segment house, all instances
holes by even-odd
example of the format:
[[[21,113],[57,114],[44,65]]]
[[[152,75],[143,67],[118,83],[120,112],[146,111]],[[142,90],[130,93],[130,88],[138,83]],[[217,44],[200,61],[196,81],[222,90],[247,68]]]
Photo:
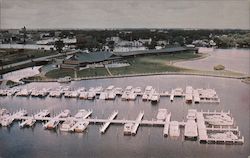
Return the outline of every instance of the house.
[[[89,53],[85,51],[80,51],[65,60],[63,62],[60,66],[60,68],[65,69],[79,69],[81,67],[85,67],[89,64],[94,64],[117,59],[117,58],[113,53],[105,51],[95,52],[91,52]]]

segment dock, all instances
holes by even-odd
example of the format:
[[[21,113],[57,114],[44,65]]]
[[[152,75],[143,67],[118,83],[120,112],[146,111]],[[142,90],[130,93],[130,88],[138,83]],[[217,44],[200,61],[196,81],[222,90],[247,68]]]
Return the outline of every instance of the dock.
[[[64,87],[60,87],[53,89],[39,89],[33,88],[29,90],[25,88],[23,89],[11,88],[13,89],[0,89],[0,97],[18,96],[25,97],[30,97],[32,98],[37,97],[44,98],[49,97],[56,98],[60,98],[63,96],[68,99],[72,98],[88,100],[100,99],[107,100],[114,100],[120,96],[121,96],[121,100],[131,100],[135,101],[138,97],[145,101],[151,101],[152,96],[157,93],[157,100],[160,100],[160,97],[169,97],[171,102],[173,101],[175,97],[180,97],[185,98],[187,104],[192,104],[192,103],[196,104],[205,103],[214,103],[212,104],[220,103],[220,100],[215,90],[213,89],[194,89],[193,87],[189,86],[186,87],[185,93],[182,88],[176,88],[171,90],[170,92],[166,90],[162,90],[158,92],[151,86],[146,86],[143,92],[142,87],[137,87],[133,88],[132,86],[127,86],[124,90],[120,87],[116,87],[113,85],[109,85],[106,89],[102,87],[91,87],[87,91],[83,86],[78,89],[74,89],[68,86]]]
[[[115,119],[118,114],[118,111],[114,111],[108,118],[108,120],[101,126],[100,131],[102,134],[105,133],[106,129],[108,128],[111,123],[111,121]]]
[[[144,115],[144,112],[140,112],[137,117],[131,131],[132,135],[136,135],[138,128],[142,119]]]
[[[171,112],[168,114],[167,114],[164,126],[163,132],[163,136],[166,137],[169,135],[169,129],[171,116]]]
[[[43,125],[45,129],[56,129],[59,123],[63,122],[70,118],[70,119],[76,123],[68,130],[72,132],[78,132],[73,128],[80,127],[81,133],[87,127],[89,123],[94,125],[97,123],[102,125],[100,128],[100,133],[104,134],[108,128],[111,124],[124,125],[130,125],[131,128],[126,131],[132,135],[136,135],[139,126],[157,126],[163,128],[163,134],[165,137],[169,135],[174,137],[178,137],[181,132],[179,131],[187,125],[187,121],[171,121],[171,112],[167,113],[166,119],[162,120],[153,119],[151,120],[143,120],[144,112],[139,113],[135,120],[121,119],[114,119],[118,116],[118,111],[113,111],[110,116],[106,119],[100,118],[91,118],[92,110],[87,110],[83,117],[70,117],[70,110],[65,110],[53,117],[47,116],[42,117],[26,116],[28,111],[24,110],[20,110],[12,115],[5,114],[1,114],[0,121],[1,126],[8,126],[14,121],[21,120],[25,120],[20,124],[20,128],[26,125],[30,127],[38,121],[42,121],[47,122]],[[197,126],[197,133],[198,131],[197,140],[201,143],[209,143],[232,144],[244,144],[244,137],[240,135],[239,127],[234,125],[223,125],[215,126],[204,118],[208,115],[217,117],[218,114],[229,115],[231,116],[230,111],[226,112],[220,111],[221,112],[213,111],[209,111],[205,112],[196,110],[196,119],[193,119],[193,121]],[[44,115],[48,114],[49,111],[43,110]],[[193,118],[188,117],[188,121]]]

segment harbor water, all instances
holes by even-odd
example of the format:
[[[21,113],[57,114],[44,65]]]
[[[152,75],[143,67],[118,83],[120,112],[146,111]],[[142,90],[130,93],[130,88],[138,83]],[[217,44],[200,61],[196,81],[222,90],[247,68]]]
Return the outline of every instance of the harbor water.
[[[86,132],[82,133],[67,133],[56,130],[44,130],[41,123],[36,123],[34,128],[28,128],[20,129],[16,121],[10,128],[0,127],[0,157],[22,157],[26,158],[31,157],[100,157],[104,158],[117,157],[150,157],[169,157],[173,158],[186,157],[195,157],[199,158],[212,157],[231,158],[240,157],[246,157],[250,155],[250,86],[238,80],[212,77],[186,76],[179,75],[159,76],[133,77],[125,78],[103,79],[94,80],[76,81],[67,84],[63,84],[51,82],[43,83],[32,83],[21,86],[28,89],[34,88],[38,89],[47,88],[55,88],[61,86],[69,86],[74,88],[85,87],[87,88],[101,86],[105,88],[110,85],[123,88],[130,85],[134,87],[140,87],[144,88],[148,85],[152,85],[157,91],[168,90],[179,87],[184,89],[189,85],[195,88],[214,88],[221,99],[221,104],[202,103],[198,104],[187,105],[182,98],[175,98],[172,103],[168,97],[161,97],[159,104],[153,105],[149,102],[143,102],[140,96],[134,101],[123,101],[118,96],[114,101],[100,100],[96,99],[92,101],[66,98],[52,98],[48,97],[44,98],[8,97],[0,97],[0,108],[5,108],[13,112],[19,109],[26,109],[31,115],[41,109],[49,109],[54,114],[58,114],[61,110],[68,109],[74,114],[80,109],[93,109],[92,117],[107,118],[114,110],[118,110],[118,119],[135,119],[140,111],[144,111],[144,119],[150,120],[155,119],[159,108],[166,108],[172,113],[171,120],[181,121],[186,119],[187,110],[193,108],[199,110],[230,110],[245,140],[244,145],[201,144],[197,141],[185,141],[183,134],[184,130],[181,128],[181,134],[179,138],[163,137],[163,127],[140,126],[135,136],[123,136],[123,125],[111,125],[103,135],[99,131],[100,125],[95,124],[89,125]]]
[[[250,74],[250,50],[248,49],[214,49],[214,50],[210,52],[206,52],[209,56],[203,59],[188,61],[178,62],[174,65],[178,66],[185,67],[193,69],[197,69],[198,68],[202,70],[213,70],[213,67],[220,64],[224,65],[226,70],[228,70],[242,73],[249,74]]]

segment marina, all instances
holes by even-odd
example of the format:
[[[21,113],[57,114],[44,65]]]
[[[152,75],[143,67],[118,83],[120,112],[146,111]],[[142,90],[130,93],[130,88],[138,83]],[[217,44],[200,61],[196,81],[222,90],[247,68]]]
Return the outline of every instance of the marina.
[[[62,86],[52,89],[49,88],[47,89],[44,88],[40,90],[35,88],[30,89],[30,90],[26,88],[22,89],[13,88],[9,89],[0,89],[0,96],[4,97],[5,96],[10,96],[33,97],[37,97],[44,98],[48,96],[54,98],[60,98],[64,95],[64,98],[73,98],[85,100],[92,100],[96,99],[105,100],[115,100],[118,96],[124,101],[134,101],[138,98],[140,98],[144,101],[149,101],[153,104],[157,104],[160,100],[161,97],[169,97],[171,103],[173,102],[175,97],[180,98],[184,97],[187,104],[192,104],[192,103],[196,104],[203,103],[220,103],[220,100],[215,90],[213,89],[195,89],[191,86],[187,86],[184,94],[183,88],[178,88],[172,89],[170,93],[165,90],[158,92],[151,86],[146,86],[144,91],[139,87],[127,86],[124,90],[120,87],[116,87],[113,85],[109,85],[106,89],[100,86],[94,87],[90,87],[88,91],[85,87],[81,87],[77,89],[74,89],[68,86],[62,87]]]
[[[43,98],[35,97],[18,97],[12,96],[0,97],[1,101],[1,108],[8,109],[11,114],[17,110],[22,109],[27,109],[30,116],[34,115],[43,109],[49,109],[51,119],[65,109],[71,110],[71,117],[73,117],[82,109],[93,109],[92,116],[86,120],[82,120],[74,131],[64,132],[59,131],[64,119],[52,130],[44,130],[43,126],[48,120],[43,121],[39,120],[30,128],[27,126],[20,129],[19,125],[23,120],[14,121],[8,128],[4,127],[0,127],[0,131],[8,145],[14,144],[11,142],[18,140],[17,144],[26,143],[39,147],[39,149],[45,149],[44,144],[49,153],[56,152],[52,146],[62,144],[60,151],[65,151],[70,152],[69,147],[75,148],[73,153],[81,154],[83,153],[91,157],[83,148],[95,152],[94,156],[99,157],[104,154],[99,150],[106,146],[110,146],[102,150],[107,151],[111,148],[116,149],[113,154],[118,156],[118,153],[125,153],[131,156],[138,156],[138,154],[127,153],[127,149],[133,151],[137,151],[137,147],[141,148],[146,145],[151,151],[146,153],[155,157],[159,157],[166,152],[172,157],[177,157],[171,153],[172,150],[179,149],[178,158],[189,153],[190,157],[198,157],[188,151],[191,149],[195,152],[201,151],[211,156],[221,155],[223,157],[238,157],[232,150],[243,155],[247,155],[249,147],[248,116],[249,109],[247,100],[249,92],[249,88],[242,83],[232,79],[227,80],[218,78],[204,78],[208,84],[204,85],[203,77],[198,77],[188,76],[184,78],[177,76],[159,76],[158,80],[160,85],[165,85],[156,90],[161,94],[160,102],[156,106],[152,106],[150,101],[142,101],[142,96],[138,95],[136,101],[122,101],[121,95],[117,95],[115,101],[104,100],[100,99],[98,93],[94,100],[81,99],[60,97],[60,98],[47,97]],[[35,89],[41,90],[44,88],[53,90],[61,88],[65,90],[69,88],[76,91],[84,86],[87,93],[91,87],[103,87],[103,92],[109,85],[113,85],[124,90],[127,85],[120,85],[121,81],[133,87],[141,87],[143,94],[147,85],[152,85],[152,87],[159,87],[155,82],[156,77],[148,77],[144,78],[137,77],[133,78],[84,81],[74,81],[69,84],[49,83],[32,83],[14,88],[30,90]],[[206,122],[200,126],[197,124],[203,120],[197,119],[198,113],[189,116],[196,118],[197,127],[199,128],[197,140],[185,139],[184,132],[188,114],[190,109],[194,109],[198,112],[204,111],[204,122],[207,113],[223,112],[230,115],[234,120],[234,126],[228,126],[210,125]],[[220,104],[209,103],[203,104],[204,103],[187,105],[184,96],[180,97],[174,97],[174,101],[171,103],[169,97],[174,87],[181,88],[185,91],[186,85],[191,85],[195,89],[214,88],[220,99]],[[130,134],[125,136],[124,125],[130,123],[131,130],[134,122],[140,111],[144,111],[144,116],[134,137]],[[242,144],[239,142],[235,143],[227,142],[222,143],[213,141],[209,141],[210,137],[213,139],[232,137],[240,135],[239,140],[244,136],[244,145],[233,145],[228,146],[227,144]],[[116,110],[119,112],[116,118],[110,124],[104,134],[100,134],[100,128],[111,114]],[[170,136],[170,121],[177,121],[179,124],[180,136],[176,137]],[[168,121],[157,122],[158,109],[167,109],[167,114],[171,114],[171,116]],[[233,86],[221,88],[224,84]],[[234,135],[228,133],[232,128]],[[139,151],[139,154],[145,154],[145,151]],[[27,151],[26,148],[20,147],[22,150]],[[32,148],[36,153],[37,149]],[[39,144],[33,142],[42,142]],[[221,128],[220,132],[217,128]],[[81,149],[78,145],[81,144]],[[128,121],[126,123],[122,120]],[[158,148],[161,146],[162,150]]]
[[[184,128],[184,136],[186,140],[196,140],[198,139],[200,143],[213,143],[236,144],[244,144],[244,137],[240,135],[239,127],[234,127],[234,124],[223,123],[219,120],[216,122],[211,123],[207,118],[208,116],[215,117],[219,115],[226,116],[230,117],[230,112],[217,111],[211,112],[207,111],[206,113],[202,111],[198,112],[194,109],[190,109],[187,115],[187,122],[180,122],[171,120],[171,113],[166,109],[159,109],[156,119],[148,120],[143,120],[144,112],[139,113],[135,120],[120,119],[114,119],[118,116],[118,111],[113,111],[107,119],[95,118],[89,118],[92,113],[92,109],[87,111],[83,109],[79,110],[77,114],[72,117],[69,110],[67,109],[63,111],[54,117],[48,117],[49,113],[48,110],[43,110],[33,116],[27,116],[27,110],[21,110],[11,115],[10,116],[6,109],[1,109],[1,118],[0,122],[2,126],[10,126],[13,121],[24,120],[18,125],[21,127],[31,127],[38,121],[47,122],[42,126],[46,129],[55,129],[61,123],[60,127],[60,131],[71,132],[82,132],[88,127],[89,123],[94,124],[102,124],[99,130],[103,134],[107,131],[108,127],[112,124],[117,124],[124,125],[124,135],[136,135],[139,126],[153,126],[163,127],[163,136],[179,137],[181,133],[181,128]],[[215,127],[212,125],[218,125],[221,127]]]

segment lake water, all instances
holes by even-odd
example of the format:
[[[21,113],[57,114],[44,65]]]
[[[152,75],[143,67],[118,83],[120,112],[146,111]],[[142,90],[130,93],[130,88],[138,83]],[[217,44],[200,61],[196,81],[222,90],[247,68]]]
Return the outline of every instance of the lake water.
[[[111,84],[123,88],[129,85],[144,87],[148,85],[152,85],[158,90],[170,90],[177,87],[185,88],[188,84],[196,88],[215,88],[221,100],[221,104],[208,104],[186,105],[182,98],[176,99],[171,104],[169,98],[161,98],[160,103],[152,106],[150,102],[143,102],[140,97],[135,101],[121,101],[120,97],[113,101],[96,100],[94,101],[85,101],[76,99],[54,98],[39,99],[41,98],[4,97],[0,98],[0,107],[8,109],[12,111],[22,108],[27,109],[30,114],[36,112],[40,109],[48,109],[53,113],[57,113],[64,109],[69,108],[74,115],[80,108],[89,109],[93,109],[93,113],[92,117],[107,118],[110,113],[115,110],[119,110],[118,119],[126,118],[129,119],[135,119],[139,112],[143,110],[145,114],[144,119],[150,119],[155,118],[159,108],[167,108],[172,114],[171,120],[182,121],[186,116],[188,109],[195,108],[199,110],[230,110],[242,134],[245,138],[245,143],[242,145],[232,145],[200,144],[199,142],[185,141],[182,135],[176,139],[169,137],[163,138],[163,128],[159,127],[139,127],[138,131],[136,136],[123,136],[123,126],[119,125],[111,125],[105,134],[100,134],[99,129],[100,125],[89,125],[87,130],[84,134],[70,133],[66,133],[44,130],[41,123],[37,123],[33,129],[31,128],[20,129],[16,121],[11,128],[0,127],[0,157],[22,157],[26,158],[31,157],[98,157],[102,158],[119,157],[129,158],[130,157],[147,157],[151,158],[156,157],[160,157],[164,158],[169,157],[173,158],[186,157],[195,157],[199,158],[206,157],[214,157],[229,158],[242,157],[246,158],[250,153],[250,86],[244,83],[239,80],[208,77],[188,76],[178,76],[154,76],[123,78],[77,81],[66,85],[76,88],[83,86],[87,88],[94,86],[101,86],[105,87]],[[60,83],[31,83],[22,86],[26,88],[31,88],[36,87],[37,89],[59,87]]]
[[[214,49],[214,51],[207,53],[211,56],[205,57],[207,58],[192,61],[188,61],[180,62],[176,63],[175,65],[189,68],[196,69],[198,68],[204,70],[213,70],[213,67],[216,65],[220,64],[224,65],[226,70],[230,70],[239,72],[247,74],[250,74],[250,50],[248,49]]]

